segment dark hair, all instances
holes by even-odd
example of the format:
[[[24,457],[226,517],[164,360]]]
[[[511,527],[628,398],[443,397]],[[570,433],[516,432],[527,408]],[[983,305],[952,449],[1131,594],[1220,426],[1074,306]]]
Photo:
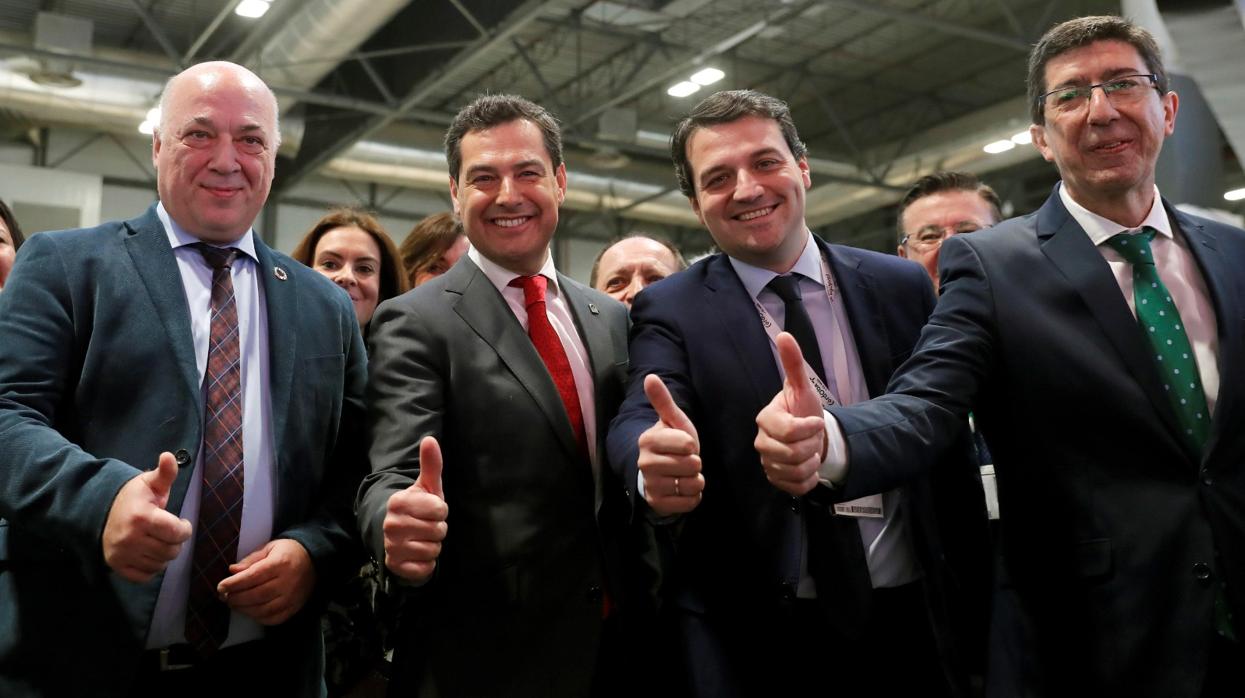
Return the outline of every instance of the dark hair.
[[[450,212],[443,212],[428,216],[418,222],[408,234],[399,247],[399,253],[411,288],[415,287],[417,274],[431,267],[464,233],[461,222]]]
[[[601,259],[607,251],[620,242],[630,239],[646,239],[658,243],[670,251],[675,262],[676,272],[686,269],[688,265],[685,259],[677,247],[670,241],[639,232],[633,232],[614,239],[601,249],[594,260],[590,274],[589,287],[596,288]]]
[[[1002,219],[1001,201],[995,190],[982,182],[974,175],[970,173],[954,171],[940,171],[922,177],[916,181],[904,196],[898,206],[896,224],[899,230],[900,245],[905,235],[902,225],[903,215],[907,208],[916,201],[922,198],[946,191],[964,191],[976,193],[990,205],[996,223]]]
[[[675,128],[671,140],[671,153],[679,186],[683,194],[692,199],[695,195],[692,168],[687,156],[686,149],[691,136],[698,128],[728,123],[750,116],[772,119],[776,121],[792,154],[797,160],[807,155],[807,148],[800,139],[787,104],[780,99],[752,90],[719,91],[701,101]]]
[[[1038,101],[1040,96],[1048,91],[1045,82],[1045,67],[1051,59],[1066,52],[1100,41],[1121,41],[1129,44],[1135,48],[1145,63],[1149,71],[1157,76],[1155,86],[1162,95],[1168,91],[1168,79],[1162,60],[1160,50],[1153,36],[1143,28],[1122,17],[1105,15],[1075,18],[1056,25],[1046,32],[1030,52],[1028,63],[1027,88],[1032,120],[1035,125],[1044,125],[1044,105]]]
[[[2,200],[0,200],[0,219],[3,219],[5,227],[9,230],[15,250],[20,248],[24,241],[25,237],[17,221],[8,205]]]
[[[464,107],[457,113],[446,132],[445,141],[445,152],[451,178],[457,182],[462,164],[461,151],[461,140],[468,132],[484,130],[516,120],[527,120],[539,128],[542,134],[545,148],[555,169],[563,163],[561,131],[556,119],[544,108],[522,97],[514,95],[483,95]]]
[[[396,246],[375,217],[366,211],[351,207],[334,207],[317,222],[294,249],[292,257],[307,266],[313,266],[316,248],[321,238],[329,231],[345,227],[358,227],[367,233],[375,240],[380,251],[379,297],[378,302],[386,300],[405,292],[409,287]]]

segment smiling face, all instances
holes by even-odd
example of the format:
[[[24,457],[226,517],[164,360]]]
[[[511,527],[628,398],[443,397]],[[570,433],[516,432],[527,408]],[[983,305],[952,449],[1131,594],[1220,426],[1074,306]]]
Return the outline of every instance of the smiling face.
[[[670,249],[655,240],[642,237],[626,238],[612,246],[601,256],[598,266],[596,279],[597,289],[616,299],[630,307],[633,299],[643,288],[676,272],[679,267]]]
[[[347,291],[353,304],[360,326],[365,326],[370,320],[379,301],[381,250],[374,237],[356,225],[331,229],[323,234],[316,244],[313,259],[313,268]]]
[[[695,195],[691,201],[693,209],[723,252],[746,263],[781,273],[789,270],[805,247],[807,228],[804,217],[805,193],[811,184],[807,160],[793,157],[776,120],[749,115],[732,122],[698,128],[688,140],[687,153]]]
[[[1075,201],[1098,214],[1126,225],[1140,223],[1152,205],[1155,166],[1164,138],[1173,133],[1178,104],[1175,93],[1160,94],[1155,90],[1148,90],[1138,101],[1113,103],[1101,89],[1094,89],[1090,100],[1078,110],[1062,114],[1046,107],[1044,125],[1031,125],[1032,140],[1045,159],[1055,164],[1069,193]],[[1151,72],[1137,50],[1126,42],[1106,39],[1054,56],[1045,66],[1045,89],[1103,83],[1115,77]]]
[[[554,166],[545,146],[540,129],[530,121],[519,119],[481,130],[467,132],[459,144],[462,163],[458,180],[449,180],[455,212],[459,217],[472,246],[493,262],[513,272],[527,275],[538,272],[547,256],[549,243],[557,227],[560,206],[565,196],[566,178],[564,165]]]
[[[160,127],[153,137],[153,161],[157,169],[159,198],[172,219],[188,232],[204,241],[219,243],[234,242],[249,229],[267,198],[272,181],[277,141],[275,100],[259,79],[241,67],[224,63],[206,63],[189,68],[169,83]]]

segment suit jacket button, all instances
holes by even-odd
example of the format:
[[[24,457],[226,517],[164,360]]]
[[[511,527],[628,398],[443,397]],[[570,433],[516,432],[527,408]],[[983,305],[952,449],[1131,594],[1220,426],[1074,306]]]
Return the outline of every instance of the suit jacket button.
[[[799,498],[793,496],[789,498],[790,507],[792,512],[799,513],[800,509],[800,502]]]
[[[589,587],[586,597],[589,602],[596,603],[601,602],[603,598],[602,589],[599,585],[593,585]]]
[[[1209,565],[1205,563],[1200,562],[1194,564],[1193,569],[1194,577],[1204,586],[1208,586],[1211,578],[1211,569]]]
[[[174,455],[177,463],[180,467],[186,465],[190,460],[190,455],[187,449],[182,448],[177,450]]]

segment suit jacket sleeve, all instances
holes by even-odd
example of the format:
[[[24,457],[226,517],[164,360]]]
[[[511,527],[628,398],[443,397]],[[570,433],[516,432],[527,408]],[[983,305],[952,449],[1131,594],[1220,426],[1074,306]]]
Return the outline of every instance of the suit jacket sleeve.
[[[431,435],[440,440],[445,388],[443,379],[446,362],[443,343],[436,342],[426,319],[405,299],[383,303],[373,317],[370,341],[368,395],[368,451],[370,471],[360,487],[357,505],[358,524],[365,544],[377,560],[384,561],[383,524],[389,497],[413,484],[419,475],[419,444],[423,437]]]
[[[965,241],[952,238],[945,242],[940,257],[943,291],[913,353],[892,378],[885,395],[854,406],[829,408],[847,440],[849,471],[840,491],[843,500],[893,489],[933,467],[960,435],[980,386],[993,361],[994,311],[990,282],[975,251]]]
[[[73,287],[54,234],[32,236],[22,248],[20,259],[0,296],[0,517],[47,537],[70,549],[88,566],[102,564],[101,534],[113,501],[120,488],[141,470],[118,460],[95,458],[58,431],[58,424],[72,422],[72,397],[83,369],[78,347],[88,339],[79,335],[90,328],[91,299]]]

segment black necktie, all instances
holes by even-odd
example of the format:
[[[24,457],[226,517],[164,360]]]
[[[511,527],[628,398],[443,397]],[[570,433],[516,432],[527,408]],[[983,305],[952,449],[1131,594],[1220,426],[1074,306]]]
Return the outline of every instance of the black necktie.
[[[784,330],[795,338],[807,363],[811,366],[823,383],[826,383],[826,376],[817,339],[810,317],[804,307],[799,286],[799,277],[793,274],[774,277],[767,286],[783,300],[785,314]]]

